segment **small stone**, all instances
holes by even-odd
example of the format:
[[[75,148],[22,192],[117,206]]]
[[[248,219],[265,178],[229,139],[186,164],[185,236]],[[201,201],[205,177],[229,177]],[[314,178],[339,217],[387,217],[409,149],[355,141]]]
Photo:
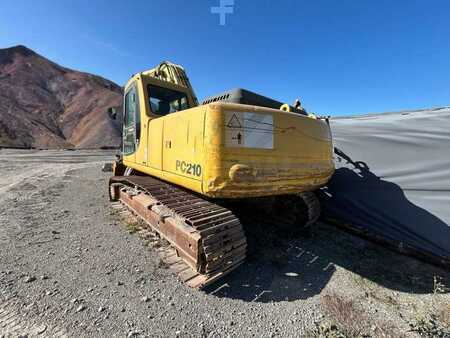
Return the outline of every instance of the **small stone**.
[[[102,312],[106,309],[105,308],[101,306],[98,308],[98,312]]]
[[[49,277],[45,275],[43,275],[39,278],[41,278],[41,280],[47,280]]]
[[[233,326],[234,324],[233,320],[232,322],[231,320],[229,323],[230,326]]]
[[[179,330],[175,332],[175,335],[178,336],[181,334],[181,331]]]
[[[123,306],[120,311],[123,312],[127,311],[126,310]]]
[[[285,273],[286,276],[291,277],[295,277],[299,276],[298,273],[292,272],[289,272]]]
[[[46,291],[46,295],[48,296],[52,294],[51,291]]]
[[[121,281],[118,281],[117,284],[117,286],[121,286],[125,284]]]
[[[42,325],[38,327],[37,328],[36,330],[37,334],[41,334],[45,332],[47,328],[47,326],[46,325]]]
[[[73,298],[70,302],[73,304],[79,301],[78,300],[77,298]]]
[[[149,301],[149,297],[145,296],[141,298],[141,301],[144,302],[148,302]]]
[[[84,305],[80,305],[76,310],[77,313],[83,311],[86,307]]]
[[[35,281],[36,279],[37,278],[33,276],[29,276],[25,278],[24,281],[25,283],[29,283]]]

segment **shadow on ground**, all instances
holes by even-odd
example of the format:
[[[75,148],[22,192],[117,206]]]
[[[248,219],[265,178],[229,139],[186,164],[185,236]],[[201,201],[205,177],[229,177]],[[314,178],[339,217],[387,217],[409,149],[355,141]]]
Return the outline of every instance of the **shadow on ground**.
[[[450,272],[406,256],[393,252],[378,245],[337,229],[335,226],[320,222],[308,233],[304,233],[294,237],[287,234],[280,235],[274,226],[270,228],[254,229],[258,225],[246,225],[249,248],[249,256],[246,262],[234,272],[205,290],[209,294],[252,302],[268,302],[289,301],[309,298],[320,293],[326,286],[339,266],[378,285],[392,290],[416,294],[432,293],[434,286],[434,276],[440,276],[447,285],[450,280]]]

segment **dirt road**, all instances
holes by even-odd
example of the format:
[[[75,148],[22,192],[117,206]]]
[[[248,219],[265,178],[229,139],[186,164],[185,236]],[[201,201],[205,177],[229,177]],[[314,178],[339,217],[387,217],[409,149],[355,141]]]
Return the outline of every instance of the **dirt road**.
[[[252,336],[259,337],[282,336],[312,336],[322,332],[342,332],[349,336],[355,333],[379,336],[384,333],[414,337],[419,329],[446,335],[450,321],[449,273],[413,259],[401,256],[321,223],[309,233],[296,238],[277,234],[276,225],[269,229],[258,230],[258,224],[245,225],[252,228],[248,235],[252,251],[246,263],[233,273],[204,291],[193,290],[181,284],[139,236],[129,233],[129,229],[110,208],[107,195],[107,180],[110,173],[101,172],[102,163],[112,160],[113,154],[107,151],[23,151],[2,149],[0,155],[0,336],[13,337],[26,334],[39,337],[67,336],[71,337],[192,336],[201,337]]]

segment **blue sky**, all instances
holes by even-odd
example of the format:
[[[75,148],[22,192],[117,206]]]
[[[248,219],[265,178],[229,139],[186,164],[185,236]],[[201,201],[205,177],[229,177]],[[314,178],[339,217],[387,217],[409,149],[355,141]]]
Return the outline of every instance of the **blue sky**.
[[[260,1],[234,0],[233,14],[227,15],[225,26],[220,26],[218,14],[211,14],[211,7],[218,6],[220,0],[184,1],[151,0],[117,1],[96,0],[20,1],[2,1],[0,8],[0,48],[23,44],[64,66],[101,75],[123,85],[131,74],[153,67],[164,59],[184,65],[200,99],[227,89],[242,87],[290,103],[299,96],[306,109],[322,114],[338,115],[388,111],[450,105],[450,1],[320,0],[312,1],[264,0]]]

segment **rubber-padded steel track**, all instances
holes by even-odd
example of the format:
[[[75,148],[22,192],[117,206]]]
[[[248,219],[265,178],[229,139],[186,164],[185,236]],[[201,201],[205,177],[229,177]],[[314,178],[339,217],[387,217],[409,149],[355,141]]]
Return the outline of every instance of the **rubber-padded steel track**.
[[[180,268],[180,275],[189,286],[200,288],[213,282],[238,266],[245,260],[247,243],[240,221],[229,209],[207,201],[190,192],[178,187],[148,176],[115,176],[110,179],[110,200],[118,200],[124,204],[132,211],[141,218],[163,237],[170,242],[176,253],[177,259],[181,258],[184,263]]]

